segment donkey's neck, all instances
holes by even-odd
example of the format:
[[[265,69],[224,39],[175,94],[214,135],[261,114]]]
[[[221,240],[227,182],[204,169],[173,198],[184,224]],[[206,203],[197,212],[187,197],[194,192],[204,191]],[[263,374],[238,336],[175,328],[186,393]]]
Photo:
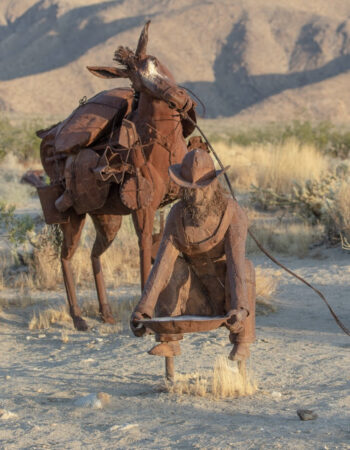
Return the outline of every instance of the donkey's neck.
[[[168,105],[164,101],[158,100],[144,93],[141,93],[136,115],[135,120],[138,130],[141,135],[145,133],[149,135],[150,133],[150,128],[157,131],[158,133],[166,135],[179,128],[180,117],[179,116],[174,109],[170,109]]]
[[[168,167],[172,164],[181,162],[187,150],[186,143],[184,139],[180,116],[174,109],[170,109],[164,101],[156,100],[147,94],[141,93],[138,107],[132,118],[136,126],[137,131],[143,145],[143,151],[146,158],[150,162],[166,185],[169,187],[169,182]]]

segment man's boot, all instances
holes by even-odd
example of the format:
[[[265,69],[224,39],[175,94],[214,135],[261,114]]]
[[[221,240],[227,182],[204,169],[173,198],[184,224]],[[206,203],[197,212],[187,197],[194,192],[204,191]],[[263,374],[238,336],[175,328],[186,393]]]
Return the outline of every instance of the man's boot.
[[[172,341],[168,342],[162,342],[158,344],[157,344],[150,350],[147,352],[151,355],[167,357],[172,357],[177,356],[181,354],[181,350],[180,345],[178,341]]]

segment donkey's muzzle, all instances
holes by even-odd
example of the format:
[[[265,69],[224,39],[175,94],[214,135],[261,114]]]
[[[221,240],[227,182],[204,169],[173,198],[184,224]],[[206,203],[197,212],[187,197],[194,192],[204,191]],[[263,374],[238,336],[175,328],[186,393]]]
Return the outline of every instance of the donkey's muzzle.
[[[170,108],[178,110],[180,112],[185,112],[192,108],[192,101],[190,97],[185,90],[181,89],[176,86],[171,86],[166,89],[163,94],[164,101],[168,104]]]

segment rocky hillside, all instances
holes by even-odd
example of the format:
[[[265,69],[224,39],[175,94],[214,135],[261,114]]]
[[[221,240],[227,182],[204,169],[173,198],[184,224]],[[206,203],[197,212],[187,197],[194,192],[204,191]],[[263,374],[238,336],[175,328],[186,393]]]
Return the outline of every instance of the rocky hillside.
[[[88,65],[111,64],[114,51],[120,43],[135,48],[141,27],[147,19],[152,19],[148,52],[156,56],[170,68],[178,82],[190,88],[205,102],[209,119],[234,117],[235,121],[255,122],[298,119],[327,120],[345,124],[350,117],[350,0],[293,0],[200,0],[0,0],[0,111],[27,115],[63,116],[69,113],[84,95],[88,97],[101,90],[115,86],[117,82],[95,78],[84,68]]]

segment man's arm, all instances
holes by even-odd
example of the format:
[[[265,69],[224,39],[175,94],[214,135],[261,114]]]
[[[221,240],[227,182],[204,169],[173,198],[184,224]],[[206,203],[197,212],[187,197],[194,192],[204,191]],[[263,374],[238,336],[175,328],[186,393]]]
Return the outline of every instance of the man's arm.
[[[231,308],[240,311],[245,310],[247,315],[249,314],[248,293],[246,284],[245,255],[245,249],[248,225],[247,227],[247,219],[244,213],[237,204],[232,222],[227,231],[225,237],[225,248],[227,267],[227,272],[229,284]]]
[[[164,232],[156,258],[139,302],[135,308],[133,314],[139,313],[137,316],[140,317],[140,313],[143,317],[151,318],[152,316],[160,293],[169,281],[172,274],[175,262],[179,254],[179,252],[173,243],[173,234],[172,229],[173,227],[172,214],[170,213],[167,220]]]

